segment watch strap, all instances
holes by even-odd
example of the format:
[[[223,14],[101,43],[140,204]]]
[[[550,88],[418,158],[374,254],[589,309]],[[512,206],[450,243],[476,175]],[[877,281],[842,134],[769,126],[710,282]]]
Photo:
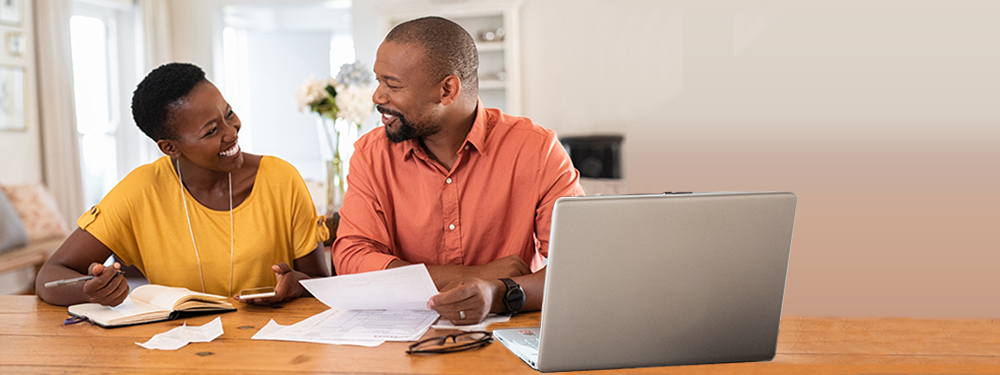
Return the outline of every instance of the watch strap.
[[[503,303],[505,310],[505,314],[511,315],[519,312],[523,308],[525,301],[525,296],[522,289],[519,284],[518,284],[509,278],[501,278],[500,280],[505,284],[506,288],[503,299]],[[518,297],[518,301],[511,301],[510,298],[513,291]],[[512,305],[517,307],[512,307]]]

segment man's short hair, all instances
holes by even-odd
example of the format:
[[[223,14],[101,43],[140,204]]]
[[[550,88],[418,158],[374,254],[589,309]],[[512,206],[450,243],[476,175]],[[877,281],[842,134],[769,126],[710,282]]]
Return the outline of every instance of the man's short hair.
[[[198,83],[207,82],[204,71],[197,66],[187,63],[169,63],[160,66],[151,71],[138,85],[133,94],[132,103],[132,115],[138,127],[148,136],[155,141],[171,138],[175,135],[174,130],[166,125],[169,119],[171,106],[179,100],[187,96]]]
[[[432,79],[439,80],[443,79],[449,75],[455,75],[460,79],[464,93],[478,97],[478,54],[474,40],[468,32],[455,22],[441,17],[432,16],[407,21],[398,25],[391,30],[385,38],[385,42],[393,42],[399,44],[416,44],[424,47],[426,68]]]

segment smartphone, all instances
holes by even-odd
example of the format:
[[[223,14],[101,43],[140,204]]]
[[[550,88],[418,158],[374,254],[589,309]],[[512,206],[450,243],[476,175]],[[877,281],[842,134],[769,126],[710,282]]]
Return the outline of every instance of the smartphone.
[[[247,300],[261,298],[267,298],[272,297],[276,295],[274,287],[267,286],[269,287],[261,287],[241,290],[239,294],[241,300]]]

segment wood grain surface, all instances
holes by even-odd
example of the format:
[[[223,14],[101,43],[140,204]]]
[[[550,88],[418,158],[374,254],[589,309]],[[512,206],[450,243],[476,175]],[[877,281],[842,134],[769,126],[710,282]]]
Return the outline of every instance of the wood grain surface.
[[[105,329],[88,324],[63,325],[67,308],[49,305],[32,296],[0,296],[0,373],[248,373],[417,374],[537,374],[498,342],[478,350],[440,355],[413,356],[405,354],[408,342],[388,342],[375,348],[306,343],[251,340],[252,336],[272,318],[279,324],[292,324],[322,311],[327,308],[312,297],[294,300],[277,308],[241,305],[236,312],[112,329]],[[593,371],[586,373],[601,374],[772,374],[795,373],[826,374],[864,373],[895,374],[1000,374],[1000,320],[929,320],[894,318],[858,319],[787,317],[782,320],[776,357],[772,361],[762,362]],[[213,342],[190,344],[176,351],[147,350],[135,344],[181,324],[200,325],[208,322],[221,315],[225,333]],[[539,323],[539,313],[526,313],[489,328],[532,326]],[[424,337],[450,333],[432,329]]]

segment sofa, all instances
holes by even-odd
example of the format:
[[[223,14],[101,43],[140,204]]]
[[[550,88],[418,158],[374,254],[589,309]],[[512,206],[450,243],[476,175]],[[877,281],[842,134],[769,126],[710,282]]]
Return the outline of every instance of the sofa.
[[[47,259],[56,251],[68,235],[67,225],[56,206],[55,200],[45,187],[39,184],[27,184],[23,185],[0,185],[0,276],[16,271],[31,272],[29,276],[21,276],[16,282],[23,285],[21,292],[33,293],[34,277]],[[4,285],[6,291],[12,290],[11,285]],[[7,278],[3,282],[10,282]]]

